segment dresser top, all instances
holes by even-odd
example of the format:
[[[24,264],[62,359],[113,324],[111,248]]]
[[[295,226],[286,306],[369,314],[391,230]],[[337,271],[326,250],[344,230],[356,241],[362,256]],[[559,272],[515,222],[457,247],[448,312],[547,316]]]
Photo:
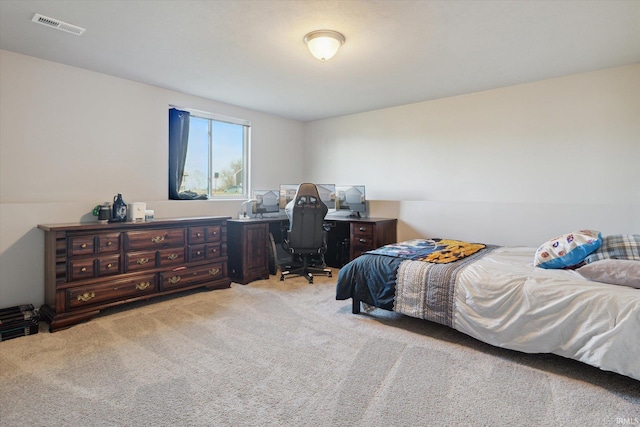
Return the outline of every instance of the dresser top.
[[[81,223],[53,224],[39,224],[37,228],[47,231],[103,231],[129,229],[141,229],[162,226],[176,226],[199,225],[206,225],[207,222],[224,220],[228,220],[232,217],[224,216],[208,216],[206,217],[188,217],[178,218],[158,219],[142,221],[132,221],[108,223],[93,222]]]

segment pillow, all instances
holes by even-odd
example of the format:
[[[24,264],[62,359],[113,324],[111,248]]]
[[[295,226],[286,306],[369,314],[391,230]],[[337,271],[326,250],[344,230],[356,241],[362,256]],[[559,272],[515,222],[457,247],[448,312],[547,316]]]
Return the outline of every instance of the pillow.
[[[602,243],[602,238],[600,232],[593,230],[581,230],[554,238],[540,246],[535,253],[534,265],[542,268],[553,269],[560,269],[574,266],[580,263],[591,253],[600,247]]]
[[[587,264],[575,270],[587,279],[594,281],[620,285],[628,286],[640,289],[640,262],[633,260],[609,259],[604,259],[591,263]]]
[[[634,260],[640,261],[640,234],[634,234],[630,235],[609,235],[604,237],[601,247],[585,258],[585,263],[590,263],[604,259],[611,259]]]

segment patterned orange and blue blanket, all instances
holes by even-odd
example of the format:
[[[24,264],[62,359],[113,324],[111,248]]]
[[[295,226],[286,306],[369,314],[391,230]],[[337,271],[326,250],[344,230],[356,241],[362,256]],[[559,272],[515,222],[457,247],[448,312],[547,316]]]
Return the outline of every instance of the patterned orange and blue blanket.
[[[390,256],[412,260],[429,262],[433,263],[444,264],[460,260],[477,252],[486,247],[486,245],[478,243],[471,243],[457,240],[443,239],[435,238],[437,239],[418,239],[408,240],[403,242],[390,244],[368,252],[368,254],[383,255]]]

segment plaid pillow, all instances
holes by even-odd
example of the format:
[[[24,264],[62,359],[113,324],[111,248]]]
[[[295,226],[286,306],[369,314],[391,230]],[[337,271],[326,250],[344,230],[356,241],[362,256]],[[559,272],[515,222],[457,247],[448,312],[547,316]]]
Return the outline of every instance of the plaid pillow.
[[[635,260],[640,261],[640,234],[634,234],[630,235],[610,235],[604,237],[601,247],[585,258],[585,262],[590,263],[604,259],[614,259]]]

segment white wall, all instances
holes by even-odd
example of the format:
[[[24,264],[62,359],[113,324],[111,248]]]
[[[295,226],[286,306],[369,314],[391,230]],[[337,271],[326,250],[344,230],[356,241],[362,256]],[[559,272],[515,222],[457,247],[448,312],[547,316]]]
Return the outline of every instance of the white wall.
[[[371,216],[398,216],[400,240],[426,236],[454,238],[498,244],[535,246],[556,235],[584,228],[594,228],[606,234],[640,232],[640,64],[403,106],[309,123],[306,128],[307,156],[333,160],[313,163],[309,173],[312,179],[344,183],[365,184],[371,204]]]
[[[126,202],[143,201],[161,218],[209,215],[237,215],[240,202],[200,201],[168,201],[168,106],[172,104],[248,120],[252,123],[252,185],[262,188],[276,188],[282,182],[303,181],[304,168],[296,163],[281,167],[285,159],[302,156],[304,125],[299,122],[72,67],[0,50],[0,307],[25,303],[42,304],[44,300],[43,256],[44,250],[43,233],[37,228],[38,224],[96,221],[90,212],[95,205],[112,200],[115,193],[122,193]]]
[[[252,121],[252,186],[275,189],[279,183],[309,181],[367,185],[373,216],[399,217],[399,239],[423,236],[438,236],[501,244],[522,244],[534,246],[555,235],[580,228],[594,228],[606,233],[640,233],[640,65],[601,71],[303,124],[254,111],[0,50],[0,307],[24,303],[39,305],[44,301],[43,272],[43,235],[36,224],[96,220],[90,214],[91,208],[121,192],[127,202],[144,201],[161,217],[237,214],[239,202],[167,201],[167,107],[174,104]],[[285,160],[306,155],[311,160],[304,164]]]

